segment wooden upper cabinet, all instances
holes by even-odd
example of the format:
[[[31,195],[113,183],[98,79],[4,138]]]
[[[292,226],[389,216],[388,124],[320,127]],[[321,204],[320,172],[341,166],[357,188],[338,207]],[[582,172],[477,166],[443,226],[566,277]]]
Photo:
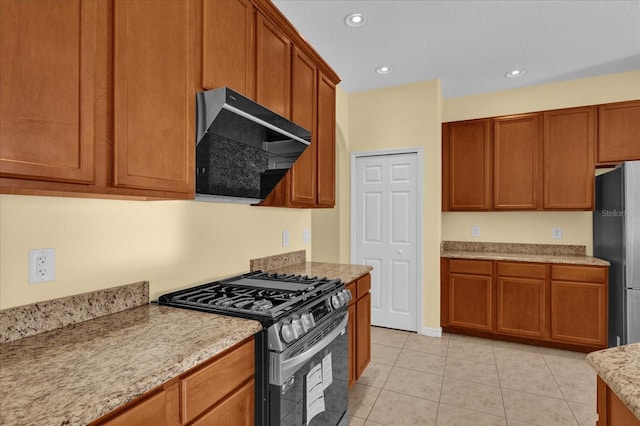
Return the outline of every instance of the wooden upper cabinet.
[[[207,89],[213,89],[226,86],[250,98],[255,100],[255,10],[252,4],[247,0],[230,0],[226,1],[210,0],[204,0],[202,16],[202,88]]]
[[[594,143],[596,132],[596,107],[581,107],[544,112],[544,209],[562,209],[591,210],[593,206],[594,182],[595,178],[594,161]]]
[[[443,130],[443,210],[491,210],[491,128],[489,119],[482,119],[459,122],[445,123]]]
[[[505,209],[512,210],[525,209],[529,210],[537,209],[540,205],[542,187],[541,182],[542,132],[540,114],[534,113],[508,117],[497,118],[493,120],[493,206],[495,210]]]
[[[284,33],[261,14],[257,12],[256,23],[256,37],[257,49],[256,72],[256,101],[262,105],[285,117],[290,118],[291,68],[291,43]]]
[[[319,72],[318,83],[318,96],[317,129],[315,142],[317,143],[317,180],[318,184],[317,193],[317,202],[318,206],[331,207],[335,206],[335,165],[336,105],[336,89],[334,84],[323,74]]]
[[[196,0],[164,0],[160,2],[118,0],[114,5],[114,137],[115,157],[114,186],[194,193],[194,138],[195,96],[194,71]]]
[[[96,77],[95,69],[97,14],[97,3],[92,0],[71,0],[67,1],[0,1],[0,117],[0,176],[63,182],[90,183],[94,182]]]
[[[597,166],[614,165],[624,161],[635,160],[640,160],[640,100],[635,101],[624,102],[600,105],[598,109],[598,125],[597,162]]]
[[[316,126],[317,104],[317,70],[314,63],[298,49],[294,48],[292,60],[292,88],[291,117],[292,121],[312,132],[314,139],[311,144],[296,161],[290,171],[290,191],[289,202],[294,205],[311,206],[316,205],[317,189],[317,137]]]

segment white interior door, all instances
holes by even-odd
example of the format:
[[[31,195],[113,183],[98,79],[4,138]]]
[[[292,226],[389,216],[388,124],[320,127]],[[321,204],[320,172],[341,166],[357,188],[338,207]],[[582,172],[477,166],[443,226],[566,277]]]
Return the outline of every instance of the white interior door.
[[[417,194],[418,188],[417,153],[404,153],[385,155],[357,156],[355,162],[355,185],[352,185],[355,201],[352,227],[355,231],[354,235],[355,241],[353,246],[355,263],[373,265],[371,295],[372,299],[371,314],[371,321],[373,325],[413,331],[417,331],[418,294],[417,241],[419,237],[417,230]]]

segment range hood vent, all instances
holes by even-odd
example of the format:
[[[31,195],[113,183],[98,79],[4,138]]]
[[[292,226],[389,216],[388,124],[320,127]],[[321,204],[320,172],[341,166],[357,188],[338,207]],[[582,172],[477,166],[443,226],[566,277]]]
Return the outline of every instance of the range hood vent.
[[[197,108],[196,137],[196,199],[200,200],[245,203],[253,204],[262,201],[278,183],[310,143],[312,133],[276,113],[226,87],[196,94]]]

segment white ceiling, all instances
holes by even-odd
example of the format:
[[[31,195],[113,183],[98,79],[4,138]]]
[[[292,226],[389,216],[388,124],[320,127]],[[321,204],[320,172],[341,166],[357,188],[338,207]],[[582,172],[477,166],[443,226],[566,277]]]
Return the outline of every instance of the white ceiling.
[[[342,78],[341,87],[349,93],[432,79],[440,79],[444,99],[524,86],[640,69],[640,0],[447,0],[272,0],[275,4]],[[366,25],[360,28],[348,28],[343,20],[351,12],[365,15]],[[378,75],[374,71],[379,65],[389,65],[394,69],[389,75]],[[517,78],[505,78],[505,73],[513,69],[523,69],[525,74]]]

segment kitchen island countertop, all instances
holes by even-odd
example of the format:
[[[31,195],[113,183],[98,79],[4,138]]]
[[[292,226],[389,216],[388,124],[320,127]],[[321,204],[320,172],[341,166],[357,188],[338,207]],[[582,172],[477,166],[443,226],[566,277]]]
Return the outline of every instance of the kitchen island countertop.
[[[598,374],[611,389],[639,420],[640,418],[640,343],[635,343],[593,352],[587,355],[587,360],[595,369]]]
[[[262,329],[259,322],[214,314],[147,304],[142,306],[6,343],[0,345],[0,424],[82,425],[90,422],[244,340]]]

